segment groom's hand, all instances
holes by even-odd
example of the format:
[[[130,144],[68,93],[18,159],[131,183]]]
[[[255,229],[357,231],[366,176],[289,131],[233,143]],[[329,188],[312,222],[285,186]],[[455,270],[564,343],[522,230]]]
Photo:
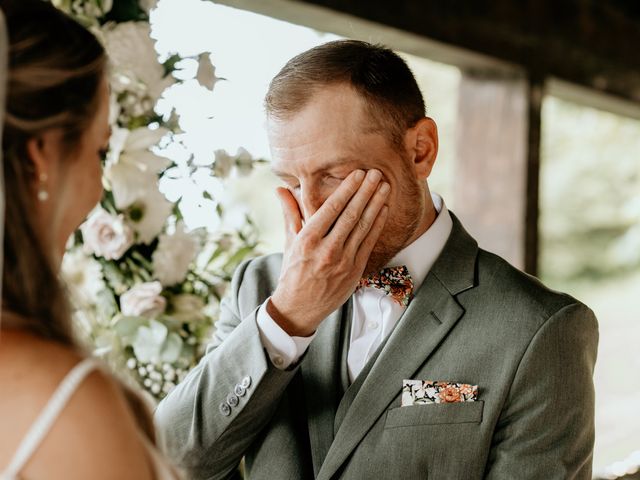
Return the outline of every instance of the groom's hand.
[[[303,223],[297,201],[286,188],[277,189],[285,217],[286,243],[281,272],[278,285],[267,306],[267,312],[290,336],[309,336],[315,331],[323,319],[346,301],[354,291],[363,273],[372,250],[376,243],[386,221],[388,208],[385,204],[390,188],[386,182],[381,182],[381,173],[377,170],[356,170],[349,175],[314,214]]]

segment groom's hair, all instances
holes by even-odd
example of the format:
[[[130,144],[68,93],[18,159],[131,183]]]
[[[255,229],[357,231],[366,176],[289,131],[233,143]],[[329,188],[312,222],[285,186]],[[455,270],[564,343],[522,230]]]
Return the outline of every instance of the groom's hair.
[[[383,46],[355,40],[339,40],[326,43],[306,51],[292,58],[272,80],[265,98],[265,107],[268,116],[278,119],[287,119],[302,110],[317,91],[326,86],[337,84],[348,84],[358,92],[365,101],[373,124],[366,126],[386,134],[394,146],[402,148],[404,133],[425,115],[425,106],[423,97],[411,71],[403,59],[391,50]]]

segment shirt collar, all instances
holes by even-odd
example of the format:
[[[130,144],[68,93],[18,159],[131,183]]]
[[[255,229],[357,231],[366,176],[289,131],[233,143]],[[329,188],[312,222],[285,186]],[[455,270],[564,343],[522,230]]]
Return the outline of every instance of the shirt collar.
[[[439,195],[434,193],[432,199],[437,212],[437,216],[434,222],[420,237],[397,253],[386,266],[389,267],[405,265],[408,269],[414,284],[414,291],[416,291],[423,282],[435,262],[442,252],[452,230],[453,223],[449,212],[443,200]]]

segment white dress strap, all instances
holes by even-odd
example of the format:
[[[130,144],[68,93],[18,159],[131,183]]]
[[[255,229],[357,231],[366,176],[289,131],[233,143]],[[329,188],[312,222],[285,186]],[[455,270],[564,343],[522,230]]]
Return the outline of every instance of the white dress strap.
[[[62,381],[20,444],[7,469],[0,474],[0,480],[8,480],[16,478],[20,472],[37,449],[78,387],[86,377],[90,373],[101,365],[95,358],[87,358],[76,365]]]

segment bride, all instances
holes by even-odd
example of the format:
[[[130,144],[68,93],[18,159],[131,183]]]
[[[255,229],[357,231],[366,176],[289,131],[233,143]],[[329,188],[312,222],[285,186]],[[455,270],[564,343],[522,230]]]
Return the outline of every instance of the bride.
[[[6,80],[6,110],[3,121],[2,156],[5,179],[6,215],[4,221],[4,236],[0,349],[0,479],[165,479],[178,478],[154,447],[152,418],[145,404],[87,357],[73,340],[67,298],[57,276],[67,239],[101,198],[101,161],[107,150],[109,138],[109,94],[106,79],[106,56],[100,44],[89,32],[43,0],[0,0],[8,31],[8,67],[0,65],[1,93]],[[0,43],[3,51],[7,48],[4,28],[0,28]]]

